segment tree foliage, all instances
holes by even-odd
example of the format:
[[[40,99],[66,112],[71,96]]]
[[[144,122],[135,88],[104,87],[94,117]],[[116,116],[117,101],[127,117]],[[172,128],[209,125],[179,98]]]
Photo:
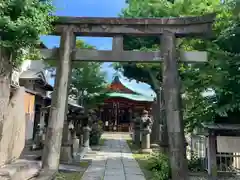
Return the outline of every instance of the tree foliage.
[[[70,93],[74,98],[78,100],[81,105],[83,103],[86,108],[91,108],[102,102],[105,96],[106,85],[105,78],[105,72],[102,71],[101,68],[102,63],[94,62],[79,62],[81,63],[74,64],[73,67],[74,67],[72,71],[72,79],[70,89]],[[94,49],[95,47],[88,44],[81,40],[77,40],[76,42],[76,46],[77,48],[86,49]]]
[[[224,2],[217,0],[176,0],[172,2],[165,0],[144,0],[140,1],[136,0],[130,0],[127,8],[123,9],[121,16],[124,17],[169,17],[192,16],[197,16],[215,12],[217,16],[213,27],[214,35],[211,39],[207,40],[185,38],[178,41],[178,48],[189,50],[201,50],[208,51],[208,62],[203,64],[193,64],[179,63],[179,70],[182,80],[184,96],[184,118],[187,129],[191,131],[197,126],[206,121],[217,121],[225,116],[225,120],[234,119],[239,109],[240,92],[238,91],[239,87],[239,52],[238,43],[240,39],[239,28],[239,3],[235,0]],[[140,63],[134,64],[129,64],[124,63],[116,65],[116,68],[121,68],[125,76],[148,83],[155,89],[157,84],[161,85],[161,66],[158,64],[144,64]],[[124,37],[124,45],[125,49],[133,49],[154,50],[159,49],[160,37],[147,37],[143,38],[129,37]],[[211,97],[202,96],[203,92],[210,89],[215,91],[215,95]]]
[[[104,96],[106,87],[105,78],[105,73],[101,71],[101,63],[91,62],[83,62],[85,63],[81,63],[81,67],[75,68],[73,69],[72,74],[71,90],[70,92],[79,102],[81,105],[83,101],[83,103],[86,107],[90,107],[95,106],[99,103],[100,103]]]
[[[39,37],[41,35],[49,33],[52,29],[51,22],[55,19],[51,15],[53,8],[51,1],[47,0],[43,1],[35,0],[1,0],[0,5],[0,35],[1,37],[0,42],[0,46],[7,50],[11,55],[11,63],[16,66],[20,64],[23,59],[29,54],[29,49],[32,53],[30,54],[36,54],[36,48],[35,50],[36,45],[40,44]]]
[[[106,90],[105,72],[101,70],[102,63],[96,62],[87,62],[89,61],[78,62],[74,61],[72,67],[72,73],[71,80],[70,89],[69,93],[70,97],[78,101],[78,103],[85,106],[85,108],[93,108],[103,101],[106,96],[105,90]],[[83,49],[95,49],[95,47],[83,41],[84,40],[77,39],[76,42],[76,48]],[[56,61],[53,61],[49,60],[51,61],[46,61],[48,68],[53,74],[55,73],[56,65]]]

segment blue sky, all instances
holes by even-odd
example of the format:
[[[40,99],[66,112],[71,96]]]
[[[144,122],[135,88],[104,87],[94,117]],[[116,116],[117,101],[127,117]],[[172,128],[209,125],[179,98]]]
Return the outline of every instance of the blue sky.
[[[56,8],[56,10],[55,14],[61,16],[72,16],[93,17],[117,17],[119,13],[120,13],[122,8],[126,7],[125,0],[66,0],[54,0],[54,4]],[[111,49],[112,43],[112,39],[110,38],[94,37],[82,37],[79,39],[82,39],[87,43],[92,45],[102,50],[107,50]],[[55,46],[59,46],[60,38],[56,36],[44,36],[40,38],[48,48],[51,48]],[[109,63],[104,63],[102,67],[104,71],[108,72],[107,73],[107,78],[106,76],[107,81],[111,81],[115,72],[109,65],[111,64]],[[134,88],[140,89],[149,95],[149,91],[151,91],[150,87],[148,85],[140,83],[140,84],[135,82],[137,81],[132,81],[131,84]]]

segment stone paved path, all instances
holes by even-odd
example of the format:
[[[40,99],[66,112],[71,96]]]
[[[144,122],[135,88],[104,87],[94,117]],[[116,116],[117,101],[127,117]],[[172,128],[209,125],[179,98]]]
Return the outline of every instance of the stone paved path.
[[[126,140],[126,135],[119,133],[104,133],[102,138],[106,139],[104,146],[102,146],[100,151],[92,158],[92,165],[87,169],[82,178],[82,180],[145,180],[143,173],[135,159],[133,157],[130,149],[127,144]]]

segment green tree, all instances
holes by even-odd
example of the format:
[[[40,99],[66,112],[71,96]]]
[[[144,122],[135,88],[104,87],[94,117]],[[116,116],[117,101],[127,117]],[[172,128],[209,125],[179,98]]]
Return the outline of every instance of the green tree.
[[[8,107],[10,99],[10,84],[12,69],[19,66],[23,60],[30,56],[32,60],[35,56],[31,55],[37,55],[35,47],[40,43],[39,39],[40,35],[49,33],[48,32],[52,30],[51,23],[54,19],[51,15],[53,7],[50,1],[28,0],[1,0],[0,5],[0,79],[1,83],[0,88],[0,127],[3,122],[7,116],[8,112]]]
[[[179,70],[182,81],[184,96],[183,106],[184,110],[184,121],[188,131],[191,131],[195,128],[200,126],[203,121],[228,121],[233,119],[237,120],[237,114],[239,117],[239,105],[240,95],[237,89],[239,89],[239,58],[237,44],[239,41],[239,14],[237,1],[202,0],[177,0],[172,3],[166,0],[161,0],[157,1],[151,0],[144,0],[140,2],[136,0],[131,0],[128,7],[121,12],[123,17],[165,17],[173,16],[177,17],[182,16],[197,16],[216,11],[217,15],[216,21],[213,28],[215,36],[209,40],[189,39],[183,39],[178,41],[178,48],[189,50],[206,50],[209,54],[209,62],[202,64],[193,64],[179,63]],[[161,69],[160,65],[148,64],[136,64],[119,64],[127,77],[133,78],[153,84],[153,79],[160,84],[161,82]],[[124,42],[126,49],[145,49],[152,50],[161,40],[157,37],[136,38],[130,37],[126,37]],[[215,97],[205,97],[201,94],[208,89],[212,89],[215,93]],[[176,166],[171,162],[173,174]],[[176,159],[171,155],[171,160]]]
[[[106,96],[105,90],[106,92],[106,84],[105,77],[106,73],[105,72],[101,70],[101,67],[102,63],[96,62],[88,62],[84,61],[86,62],[74,62],[73,65],[71,80],[69,94],[70,97],[78,101],[79,104],[83,105],[87,109],[91,108],[95,108],[100,102],[101,104]],[[82,40],[77,39],[79,40],[76,40],[76,47],[80,49],[95,49],[95,47],[91,45],[86,43]],[[46,64],[48,65],[48,69],[52,71],[53,75],[54,76],[56,66],[56,62],[54,61],[47,61]]]
[[[237,86],[232,86],[236,82],[238,77],[237,70],[239,66],[237,61],[238,57],[235,53],[238,53],[237,42],[239,41],[238,34],[238,26],[239,22],[237,5],[236,1],[223,2],[216,0],[206,0],[202,1],[198,0],[179,0],[172,3],[166,0],[155,1],[153,0],[144,0],[140,2],[136,0],[131,0],[128,7],[122,11],[122,17],[161,17],[196,16],[208,13],[216,12],[217,14],[216,22],[213,26],[215,37],[209,40],[211,41],[195,39],[182,39],[179,43],[178,48],[189,50],[201,50],[208,51],[209,57],[209,62],[202,64],[194,64],[190,65],[183,63],[179,63],[179,70],[183,85],[185,111],[184,116],[185,123],[189,131],[192,131],[195,127],[200,125],[204,121],[213,121],[218,114],[222,115],[238,106],[238,98],[234,98],[240,93],[236,93]],[[155,87],[161,84],[161,66],[157,64],[141,64],[143,63],[132,64],[123,63],[115,65],[116,68],[121,68],[125,76],[151,84],[154,90],[159,87]],[[160,49],[159,44],[160,40],[159,37],[149,37],[143,38],[125,37],[124,42],[125,49],[141,49],[150,51]],[[202,93],[210,88],[213,89],[217,95],[213,98],[207,98],[202,96]],[[225,99],[225,103],[220,103],[220,99]],[[226,94],[231,94],[227,98]],[[235,89],[233,93],[233,88]]]
[[[101,104],[105,96],[106,85],[105,76],[105,72],[101,70],[101,67],[102,63],[96,62],[81,62],[73,65],[74,67],[72,71],[72,79],[70,87],[70,95],[77,100],[78,100],[79,104],[84,105],[85,108],[92,108],[96,107],[100,102]],[[81,40],[77,40],[76,42],[76,46],[77,48],[86,49],[94,49],[95,47],[88,44]]]
[[[79,104],[84,105],[85,108],[92,108],[100,103],[105,92],[106,86],[105,77],[105,73],[101,71],[101,63],[91,62],[83,62],[82,64],[81,62],[81,67],[75,68],[73,69],[72,76],[72,82],[70,88],[70,93],[74,98],[78,100]]]

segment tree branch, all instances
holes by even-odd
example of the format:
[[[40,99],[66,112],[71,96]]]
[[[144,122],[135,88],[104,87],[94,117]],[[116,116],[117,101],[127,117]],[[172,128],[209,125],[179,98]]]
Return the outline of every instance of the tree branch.
[[[160,88],[160,84],[156,77],[154,76],[153,72],[149,69],[147,69],[147,71],[149,74],[150,79],[152,83],[152,86],[154,87],[152,87],[154,90],[155,91]]]

